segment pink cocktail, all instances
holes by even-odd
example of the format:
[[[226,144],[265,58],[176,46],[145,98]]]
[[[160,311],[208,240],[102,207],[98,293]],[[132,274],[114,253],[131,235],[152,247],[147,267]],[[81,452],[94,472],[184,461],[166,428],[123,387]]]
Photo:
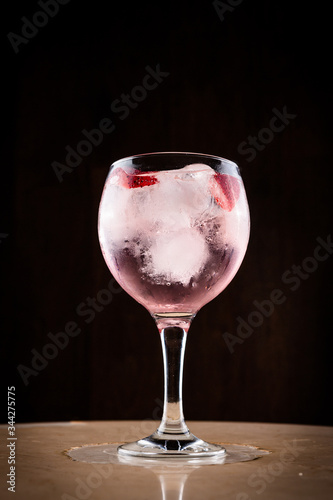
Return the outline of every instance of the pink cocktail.
[[[156,322],[161,335],[165,366],[165,401],[163,418],[159,429],[151,436],[137,442],[123,445],[119,450],[120,454],[147,456],[209,456],[224,453],[224,448],[200,440],[189,432],[183,419],[181,392],[182,366],[186,336],[190,323],[199,309],[218,295],[230,282],[238,270],[245,255],[249,237],[249,211],[244,187],[237,165],[229,161],[213,156],[190,153],[154,153],[126,158],[114,163],[105,184],[99,211],[99,238],[105,260],[111,272],[122,287],[151,313]]]

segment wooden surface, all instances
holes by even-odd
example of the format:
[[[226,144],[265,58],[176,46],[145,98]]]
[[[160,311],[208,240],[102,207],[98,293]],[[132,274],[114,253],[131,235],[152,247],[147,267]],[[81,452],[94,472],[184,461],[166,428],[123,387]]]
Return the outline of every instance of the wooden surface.
[[[333,430],[328,427],[257,423],[205,422],[190,422],[189,426],[192,432],[204,439],[217,442],[254,445],[270,451],[270,454],[253,461],[223,465],[211,465],[189,468],[180,467],[175,470],[168,467],[151,468],[109,464],[105,465],[74,462],[65,455],[65,450],[75,446],[126,441],[142,437],[156,429],[156,422],[148,421],[94,421],[85,422],[21,424],[16,426],[16,489],[15,496],[7,490],[5,477],[9,470],[7,440],[7,426],[1,426],[1,474],[0,499],[15,498],[21,500],[60,500],[86,499],[107,500],[176,500],[228,499],[237,500],[263,499],[276,500],[283,499],[322,500],[331,499],[333,494]]]

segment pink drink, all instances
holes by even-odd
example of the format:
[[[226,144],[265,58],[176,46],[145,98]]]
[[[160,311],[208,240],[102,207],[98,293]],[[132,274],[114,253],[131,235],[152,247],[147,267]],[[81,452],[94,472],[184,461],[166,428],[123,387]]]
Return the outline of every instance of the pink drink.
[[[203,306],[224,290],[236,273],[244,257],[249,237],[249,212],[243,184],[240,177],[217,173],[205,164],[193,164],[181,169],[140,173],[131,168],[117,167],[112,170],[105,185],[99,212],[99,237],[104,258],[111,272],[123,289],[152,313],[172,315],[194,314]]]

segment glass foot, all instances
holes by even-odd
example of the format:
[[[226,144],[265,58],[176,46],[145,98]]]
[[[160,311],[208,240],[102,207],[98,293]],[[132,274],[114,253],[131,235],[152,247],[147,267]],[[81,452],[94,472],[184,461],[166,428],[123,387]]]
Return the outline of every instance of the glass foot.
[[[221,456],[227,453],[225,448],[219,445],[208,443],[198,438],[189,432],[185,434],[163,434],[158,431],[147,437],[134,442],[124,444],[118,447],[118,454],[125,456],[134,456],[154,458],[201,458],[215,456]]]

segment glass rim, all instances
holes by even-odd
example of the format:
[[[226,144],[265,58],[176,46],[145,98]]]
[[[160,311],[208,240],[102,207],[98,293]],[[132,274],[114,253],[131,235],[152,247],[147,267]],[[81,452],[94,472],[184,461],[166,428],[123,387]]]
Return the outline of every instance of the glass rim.
[[[136,159],[152,157],[157,156],[178,156],[182,157],[191,156],[200,158],[205,158],[221,162],[226,162],[231,165],[233,165],[239,168],[237,164],[233,161],[226,158],[220,156],[203,153],[190,152],[172,151],[162,151],[158,152],[144,153],[132,155],[118,159],[113,162],[110,167],[111,168],[115,167],[117,164],[125,161],[129,162]]]

